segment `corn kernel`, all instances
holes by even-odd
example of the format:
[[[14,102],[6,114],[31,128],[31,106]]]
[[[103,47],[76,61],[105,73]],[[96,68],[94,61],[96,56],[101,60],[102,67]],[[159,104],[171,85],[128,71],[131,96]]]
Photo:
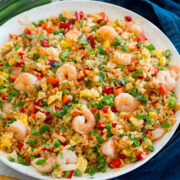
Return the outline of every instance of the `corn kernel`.
[[[60,43],[61,47],[65,49],[68,47],[72,47],[73,46],[73,42],[69,41],[62,40]]]
[[[159,63],[161,65],[165,65],[166,63],[166,58],[164,56],[160,58]]]
[[[108,49],[110,45],[110,44],[109,40],[106,40],[103,44],[103,48],[106,49]]]

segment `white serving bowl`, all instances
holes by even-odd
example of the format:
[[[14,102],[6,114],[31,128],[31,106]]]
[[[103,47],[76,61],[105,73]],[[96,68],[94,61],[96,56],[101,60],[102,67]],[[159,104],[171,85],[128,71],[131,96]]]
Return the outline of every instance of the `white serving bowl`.
[[[52,15],[58,15],[65,10],[83,11],[86,13],[100,12],[104,11],[108,17],[113,20],[118,19],[116,18],[123,19],[126,15],[132,16],[133,20],[140,22],[146,36],[155,46],[156,48],[169,49],[171,50],[172,54],[171,60],[171,64],[180,65],[180,57],[177,51],[171,42],[166,36],[163,32],[150,22],[141,16],[133,12],[121,7],[106,3],[91,1],[62,1],[41,6],[25,12],[16,16],[0,27],[0,48],[9,38],[9,33],[17,34],[21,32],[26,27],[19,23],[18,22],[19,19],[27,18],[31,21],[37,21],[41,19],[45,19],[50,17]],[[103,179],[108,179],[122,175],[131,171],[141,166],[148,161],[160,151],[167,143],[175,132],[179,124],[180,120],[180,110],[176,114],[177,120],[176,124],[172,127],[171,131],[167,133],[159,140],[154,144],[155,148],[155,151],[149,155],[146,159],[124,167],[119,169],[118,171],[112,171],[105,173],[98,173],[94,175],[93,178],[98,180]],[[23,166],[23,165],[11,162],[7,159],[6,154],[2,154],[4,155],[0,155],[0,159],[3,163],[12,168],[22,173],[39,179],[48,180],[54,180],[54,178],[50,177],[43,176],[39,173],[32,167]],[[178,95],[178,102],[180,102],[180,96],[179,98],[180,90],[180,78],[177,84],[176,90],[175,90]],[[88,179],[92,177],[82,177],[80,178],[76,177],[72,177],[75,179]]]

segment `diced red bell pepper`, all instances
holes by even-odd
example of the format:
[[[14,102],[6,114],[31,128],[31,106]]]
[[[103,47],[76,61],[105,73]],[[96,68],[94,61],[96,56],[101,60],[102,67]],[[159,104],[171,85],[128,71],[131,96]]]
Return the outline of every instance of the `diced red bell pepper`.
[[[146,41],[148,39],[143,35],[145,34],[142,33],[138,34],[137,39],[137,41]]]
[[[60,30],[61,28],[68,29],[70,28],[70,24],[62,22],[60,22],[59,26]]]
[[[84,15],[83,11],[80,11],[79,14],[80,19],[81,19],[85,16]]]
[[[38,79],[39,81],[44,78],[44,75],[40,75],[39,77],[38,75]]]
[[[24,66],[25,63],[22,61],[18,62],[17,62],[15,66],[17,67],[21,67]]]
[[[95,43],[94,39],[92,35],[90,35],[90,37],[89,35],[87,39],[90,41],[91,45],[91,48],[94,49],[95,47]]]
[[[46,40],[41,40],[42,46],[45,47],[49,47],[49,42]]]
[[[42,24],[40,23],[36,26],[41,27],[42,27]]]
[[[108,94],[113,94],[113,88],[107,88],[109,89],[105,89],[104,92],[105,94],[110,95]]]
[[[84,78],[84,76],[81,77],[76,80],[79,82],[83,80]]]
[[[109,163],[109,167],[112,168],[120,168],[121,164],[121,161],[119,159],[115,159]]]
[[[18,143],[17,147],[20,151],[22,149],[23,145],[22,143]]]
[[[87,77],[86,71],[90,69],[88,68],[83,68],[83,72]]]
[[[143,159],[143,155],[142,157],[143,153],[144,152],[140,152],[136,157],[136,160],[139,161]]]
[[[112,127],[115,128],[117,125],[117,123],[112,123]]]
[[[119,159],[125,159],[126,157],[126,155],[122,154],[121,153],[119,157],[121,158]]]
[[[144,132],[145,135],[148,134],[148,130],[147,128]]]
[[[24,53],[25,52],[19,52],[18,55],[19,55],[21,59],[23,59]]]
[[[55,110],[61,111],[60,110],[63,108],[56,106],[55,106]]]
[[[36,102],[35,105],[39,107],[43,106],[42,105],[42,100],[40,100]]]
[[[102,132],[101,130],[100,135],[103,136],[104,134],[103,130]]]
[[[103,107],[102,110],[105,114],[106,113],[108,112],[108,107]]]
[[[116,108],[115,107],[111,107],[111,111],[113,112],[117,112]]]
[[[125,20],[129,22],[132,21],[132,17],[130,16],[125,16],[125,18],[124,16]]]
[[[42,150],[45,151],[52,153],[54,152],[52,148],[49,148],[49,149],[45,147],[43,147]]]
[[[2,98],[3,100],[7,100],[7,96],[6,95],[2,95]]]
[[[45,122],[47,123],[54,117],[48,113],[46,116]]]
[[[100,122],[97,124],[97,128],[102,130],[106,127],[105,126],[104,122]]]
[[[157,66],[153,66],[154,71],[154,75],[157,75],[158,71],[158,67]]]
[[[16,79],[18,77],[14,75],[10,75],[12,81],[13,83]]]
[[[78,14],[77,10],[74,14],[75,18],[75,21],[78,21]]]
[[[66,177],[70,179],[71,179],[74,172],[74,170],[70,171],[70,174]]]

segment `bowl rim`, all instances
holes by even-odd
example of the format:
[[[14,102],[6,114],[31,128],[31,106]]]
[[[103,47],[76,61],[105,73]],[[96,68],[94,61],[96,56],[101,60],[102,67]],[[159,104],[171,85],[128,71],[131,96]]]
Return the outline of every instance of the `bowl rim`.
[[[0,29],[11,23],[12,21],[17,19],[26,14],[36,9],[41,9],[42,7],[44,8],[56,4],[67,4],[72,5],[70,4],[75,2],[80,3],[91,3],[95,5],[103,5],[108,6],[111,8],[115,7],[116,8],[122,9],[128,13],[129,13],[145,21],[156,30],[163,35],[163,38],[167,40],[175,53],[176,53],[176,58],[177,56],[179,60],[180,58],[180,57],[179,53],[171,41],[158,27],[148,20],[142,16],[137,13],[118,5],[113,4],[105,2],[95,1],[72,0],[73,1],[59,1],[53,2],[48,4],[33,8],[29,10],[19,14],[15,16],[2,25],[1,24]],[[156,155],[165,147],[175,133],[179,125],[180,121],[180,120],[177,119],[176,123],[173,126],[168,137],[161,146],[161,147],[153,152],[149,155],[143,160],[139,161],[140,162],[135,163],[134,167],[126,168],[125,168],[123,173],[117,171],[110,175],[109,176],[107,171],[107,173],[100,173],[103,175],[96,177],[89,177],[91,176],[86,177],[74,178],[75,179],[84,179],[91,178],[100,180],[103,179],[108,179],[113,178],[124,175],[125,174],[131,172],[136,169],[142,166],[143,165]],[[6,156],[0,154],[0,161],[2,162],[9,167],[21,173],[22,174],[27,175],[34,178],[45,180],[60,180],[57,178],[55,178],[43,176],[39,173],[38,175],[30,173],[32,172],[30,171],[25,171],[25,172],[20,168],[19,167],[17,168],[12,165],[12,162],[8,161],[7,157],[4,157]],[[66,178],[61,178],[64,179],[68,179]]]

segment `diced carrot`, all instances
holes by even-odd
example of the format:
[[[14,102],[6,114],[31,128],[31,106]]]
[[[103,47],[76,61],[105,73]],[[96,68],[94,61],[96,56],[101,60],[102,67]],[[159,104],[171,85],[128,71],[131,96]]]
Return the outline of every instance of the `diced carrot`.
[[[88,52],[84,51],[81,52],[81,53],[84,57],[85,59],[88,55]]]
[[[146,41],[148,39],[143,35],[145,34],[142,33],[138,34],[137,39],[137,41]]]
[[[103,19],[105,17],[105,13],[103,12],[99,13],[99,14]]]
[[[54,27],[53,26],[49,26],[47,29],[48,33],[52,34],[54,31]]]
[[[67,94],[64,94],[62,100],[63,105],[67,104],[72,101],[72,96]]]
[[[93,107],[92,109],[91,107],[91,112],[93,112],[93,113],[97,111],[97,107]]]
[[[133,52],[137,50],[137,45],[135,44],[134,46],[130,47],[129,48],[130,51]]]
[[[167,94],[167,90],[165,86],[163,84],[159,84],[159,88],[160,94],[164,95]]]
[[[12,81],[13,82],[16,80],[17,76],[13,75],[10,76]]]
[[[131,72],[136,70],[136,66],[133,64],[129,65],[128,66],[128,71]]]
[[[114,92],[114,96],[118,96],[119,94],[124,92],[123,88],[117,88],[119,89],[115,89]]]
[[[57,85],[58,84],[58,80],[57,79],[53,77],[49,77],[48,80],[48,82],[54,85]]]
[[[80,114],[76,111],[72,111],[71,114],[71,115],[75,117],[79,115]]]
[[[144,151],[147,156],[149,154],[149,150],[148,152],[145,148]]]
[[[138,62],[138,60],[134,58],[132,58],[131,61],[131,63],[137,64]]]
[[[46,21],[43,25],[42,24],[43,29],[47,29],[48,24],[47,23]]]
[[[34,112],[35,108],[35,105],[32,103],[30,103],[29,107],[28,105],[28,110],[32,112]]]
[[[152,136],[152,131],[149,131],[148,129],[148,134]]]
[[[49,93],[52,95],[57,93],[53,90],[49,90],[51,91]]]
[[[133,116],[131,114],[128,114],[123,117],[128,120]]]
[[[34,120],[35,118],[35,113],[31,113],[31,116]]]
[[[46,75],[48,72],[48,70],[46,70],[41,72],[43,73],[41,74]]]
[[[25,28],[24,31],[25,33],[31,35],[31,31],[27,28]]]
[[[93,77],[93,72],[89,70],[85,70],[85,72],[86,76],[90,78]]]
[[[110,54],[109,50],[105,50],[105,52],[108,56]]]

